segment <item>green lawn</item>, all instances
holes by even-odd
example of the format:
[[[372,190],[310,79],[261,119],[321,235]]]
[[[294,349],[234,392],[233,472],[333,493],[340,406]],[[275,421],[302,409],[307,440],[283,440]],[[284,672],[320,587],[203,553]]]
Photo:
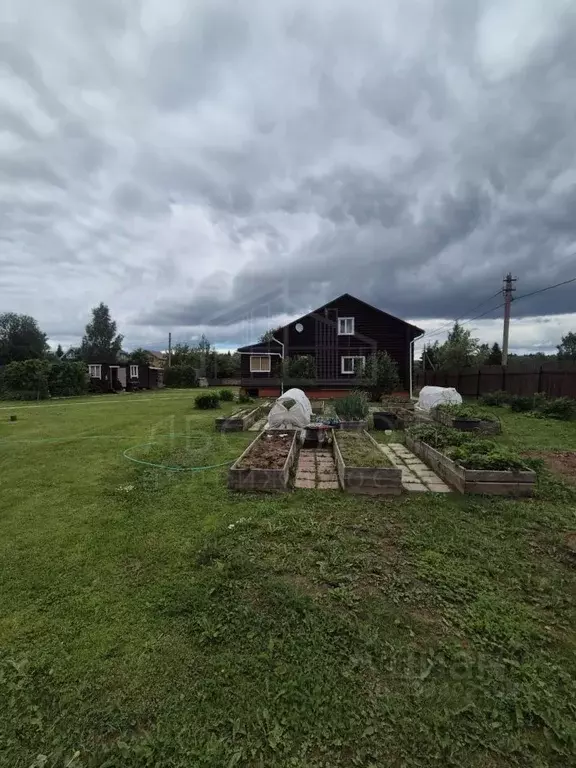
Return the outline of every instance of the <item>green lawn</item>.
[[[0,766],[15,768],[133,768],[378,766],[470,766],[474,768],[568,766],[576,751],[576,696],[575,561],[564,545],[564,532],[575,528],[576,492],[544,474],[535,499],[520,501],[425,494],[386,501],[304,490],[281,496],[234,495],[226,489],[226,467],[199,472],[170,472],[127,460],[124,456],[171,465],[219,464],[237,457],[255,434],[216,435],[213,430],[214,411],[194,411],[193,392],[161,392],[0,407]],[[576,426],[504,413],[507,440],[528,448],[576,448]]]

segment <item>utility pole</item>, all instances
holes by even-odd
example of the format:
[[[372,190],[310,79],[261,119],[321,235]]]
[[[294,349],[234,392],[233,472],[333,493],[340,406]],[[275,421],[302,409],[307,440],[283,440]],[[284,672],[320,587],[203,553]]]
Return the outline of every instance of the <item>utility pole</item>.
[[[172,336],[171,332],[169,332],[168,343],[168,367],[171,367],[172,355]]]
[[[516,289],[512,284],[516,282],[517,278],[513,278],[511,273],[509,272],[504,279],[503,293],[505,298],[504,311],[503,339],[502,352],[502,366],[506,366],[508,359],[509,329],[511,310],[511,303],[513,299],[512,294]]]

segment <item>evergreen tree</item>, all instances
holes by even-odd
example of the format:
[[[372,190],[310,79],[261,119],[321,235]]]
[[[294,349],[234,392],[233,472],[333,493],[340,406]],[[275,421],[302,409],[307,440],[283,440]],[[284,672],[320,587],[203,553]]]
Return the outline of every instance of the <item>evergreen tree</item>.
[[[86,325],[85,332],[81,345],[81,353],[82,359],[88,362],[94,362],[115,363],[122,348],[123,336],[117,333],[117,323],[111,319],[109,309],[103,302],[96,307],[92,309],[92,321]]]
[[[496,341],[492,347],[489,355],[486,361],[486,365],[502,365],[502,352],[499,345]]]

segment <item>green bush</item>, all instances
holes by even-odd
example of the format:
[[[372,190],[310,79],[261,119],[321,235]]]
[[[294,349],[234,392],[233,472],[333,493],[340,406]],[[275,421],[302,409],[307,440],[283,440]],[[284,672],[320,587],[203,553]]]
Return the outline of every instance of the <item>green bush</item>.
[[[510,407],[512,411],[517,412],[528,412],[533,410],[534,404],[534,398],[527,396],[513,396],[510,402]]]
[[[253,402],[253,397],[252,399],[248,394],[240,392],[237,398],[237,402],[241,404],[249,404]]]
[[[219,400],[223,402],[232,402],[234,399],[234,394],[231,390],[227,389],[220,389],[218,393]]]
[[[51,362],[43,360],[28,360],[10,363],[3,368],[3,390],[2,395],[4,399],[27,400],[45,399],[49,397],[49,379]]]
[[[383,395],[390,394],[397,391],[401,388],[401,382],[398,371],[398,366],[397,362],[393,360],[387,352],[383,351],[378,351],[372,355],[367,359],[363,377],[367,385],[371,390],[371,397],[376,401],[380,399]]]
[[[334,407],[336,414],[344,421],[359,421],[367,418],[369,411],[369,401],[368,396],[364,391],[356,390],[344,397],[336,400]]]
[[[538,407],[539,413],[544,417],[548,418],[568,421],[576,418],[576,401],[567,397],[562,397],[551,400],[547,400],[541,403]]]
[[[218,394],[209,392],[207,393],[198,395],[195,399],[195,404],[196,408],[201,409],[211,409],[218,408],[220,403]]]
[[[198,386],[198,381],[195,368],[190,365],[174,365],[164,369],[164,383],[166,387],[181,388],[194,388]]]
[[[301,355],[291,358],[284,359],[284,373],[285,379],[299,381],[305,380],[312,381],[316,379],[316,370],[315,357],[308,355]]]
[[[84,394],[88,388],[88,377],[85,363],[79,362],[73,362],[59,361],[51,364],[48,379],[49,389],[51,396],[65,397]]]
[[[502,390],[498,390],[493,392],[487,393],[480,399],[481,405],[492,406],[500,406],[504,405],[509,404],[511,399],[514,397],[507,392]]]

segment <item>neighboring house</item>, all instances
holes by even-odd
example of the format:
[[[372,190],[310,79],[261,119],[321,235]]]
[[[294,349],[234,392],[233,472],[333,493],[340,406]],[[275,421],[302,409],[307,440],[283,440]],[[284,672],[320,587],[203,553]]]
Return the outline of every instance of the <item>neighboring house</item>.
[[[277,330],[271,340],[241,347],[241,386],[255,396],[273,396],[278,395],[282,381],[282,358],[313,357],[315,366],[315,380],[302,386],[313,397],[335,397],[346,393],[359,383],[358,374],[370,355],[377,351],[386,351],[397,362],[399,374],[406,390],[408,386],[413,353],[412,341],[425,332],[421,329],[372,306],[348,294],[344,294],[319,308]]]
[[[166,359],[166,355],[162,352],[159,351],[145,350],[148,354],[150,359],[150,366],[158,368],[163,368],[165,364]]]
[[[102,390],[137,389],[155,389],[163,386],[163,368],[127,362],[120,362],[116,364],[102,363],[91,363],[87,365],[89,377],[93,381],[99,381]]]

